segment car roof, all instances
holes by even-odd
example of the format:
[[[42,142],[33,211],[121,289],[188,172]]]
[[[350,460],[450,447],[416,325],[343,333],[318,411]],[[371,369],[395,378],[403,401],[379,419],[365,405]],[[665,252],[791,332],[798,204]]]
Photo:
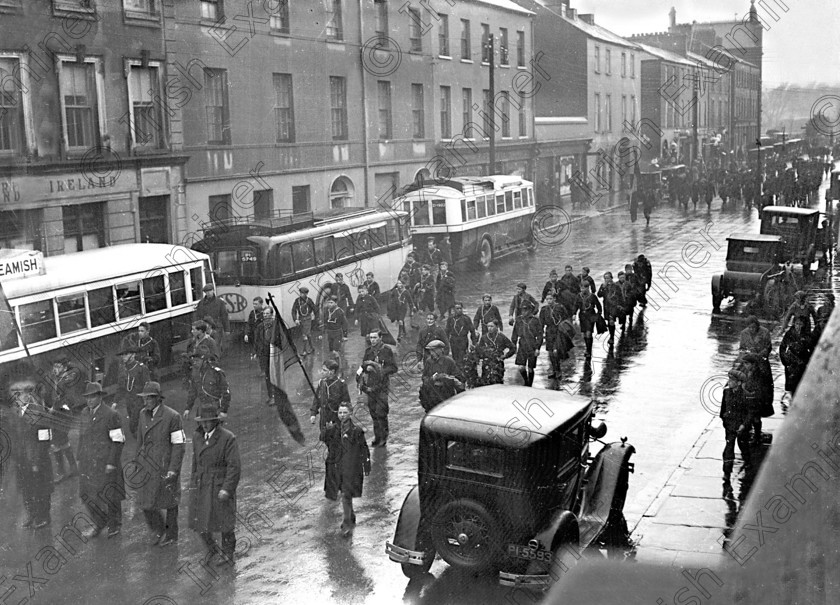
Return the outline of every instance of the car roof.
[[[513,385],[490,385],[465,391],[440,404],[427,413],[421,424],[421,431],[462,437],[504,445],[506,441],[511,447],[521,448],[543,439],[558,429],[576,424],[580,419],[588,414],[593,404],[588,398],[563,392]]]
[[[783,242],[783,238],[778,235],[750,233],[735,233],[737,234],[732,234],[726,239],[729,240],[753,241],[756,242]]]
[[[766,206],[762,209],[762,213],[768,212],[772,214],[784,215],[788,215],[811,216],[815,214],[819,214],[819,209],[784,206]]]

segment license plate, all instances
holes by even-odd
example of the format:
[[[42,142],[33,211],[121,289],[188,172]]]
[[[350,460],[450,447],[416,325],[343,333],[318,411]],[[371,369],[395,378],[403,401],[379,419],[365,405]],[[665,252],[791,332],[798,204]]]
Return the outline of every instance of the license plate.
[[[520,545],[508,544],[508,555],[514,557],[528,560],[541,561],[548,563],[551,562],[552,556],[551,552],[541,549],[533,549],[526,545]]]

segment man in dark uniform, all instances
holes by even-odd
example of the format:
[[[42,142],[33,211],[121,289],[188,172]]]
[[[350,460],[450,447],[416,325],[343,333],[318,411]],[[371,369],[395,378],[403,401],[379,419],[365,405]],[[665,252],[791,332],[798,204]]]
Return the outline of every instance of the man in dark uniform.
[[[551,371],[548,377],[551,379],[557,378],[559,374],[558,343],[560,325],[564,318],[561,308],[556,302],[555,295],[548,292],[546,299],[546,303],[540,310],[538,318],[544,329],[544,340],[546,348],[548,352],[551,366]]]
[[[485,294],[482,298],[482,304],[477,310],[474,317],[473,322],[475,329],[480,327],[482,335],[487,333],[489,324],[496,323],[500,332],[502,328],[502,319],[498,307],[493,304],[491,295]]]
[[[652,268],[650,262],[643,254],[639,254],[633,264],[634,273],[636,277],[638,289],[638,300],[642,308],[647,306],[646,292],[650,289],[652,282]],[[596,291],[593,287],[592,292]]]
[[[363,284],[367,289],[369,295],[375,298],[379,297],[381,293],[380,285],[375,281],[373,272],[366,272],[366,278]]]
[[[591,291],[588,283],[585,282],[581,284],[580,301],[578,305],[579,319],[580,330],[584,338],[587,359],[592,357],[593,333],[597,317],[602,313],[601,305],[596,295]]]
[[[440,340],[434,340],[425,345],[430,355],[424,363],[421,379],[420,396],[420,402],[423,409],[427,412],[445,400],[464,390],[463,376],[453,359],[445,354],[446,344]]]
[[[327,300],[323,318],[324,328],[328,341],[328,348],[330,352],[341,352],[343,342],[347,340],[348,327],[346,317],[343,310],[337,305],[337,301],[334,296],[332,299]],[[323,338],[323,335],[319,335],[319,339]]]
[[[226,333],[229,334],[230,330],[227,307],[226,303],[216,296],[214,287],[209,283],[204,286],[203,290],[205,294],[203,298],[199,301],[193,314],[193,320],[200,320],[209,315],[214,321],[216,325],[219,329],[214,338],[219,348],[219,353],[220,357],[224,354],[225,346],[224,337]]]
[[[574,274],[572,265],[565,265],[564,274],[560,279],[560,286],[558,292],[559,293],[563,290],[565,290],[576,296],[580,290],[580,279],[576,276]]]
[[[344,281],[343,273],[336,273],[335,278],[335,282],[332,289],[333,290],[332,294],[337,297],[337,303],[339,308],[345,313],[353,313],[354,309],[354,302],[348,285]]]
[[[617,275],[618,279],[617,285],[621,293],[621,298],[623,302],[623,310],[621,314],[617,316],[620,322],[622,333],[625,329],[626,321],[629,317],[630,330],[632,326],[633,313],[635,305],[635,292],[631,284],[627,281],[625,271],[619,271]]]
[[[542,292],[541,303],[545,302],[546,298],[548,294],[552,294],[556,296],[561,286],[560,286],[558,274],[556,270],[552,269],[549,274],[549,278],[544,287]]]
[[[427,248],[424,252],[424,254],[420,260],[421,264],[428,266],[434,281],[436,284],[440,269],[440,265],[443,261],[443,255],[436,245],[434,237],[429,237],[427,241]]]
[[[364,356],[357,374],[359,389],[368,396],[368,406],[373,424],[374,438],[370,447],[380,447],[386,445],[389,433],[388,417],[389,409],[389,390],[390,376],[398,372],[393,350],[382,342],[380,333],[377,329],[368,334],[370,344],[365,351]]]
[[[447,262],[442,262],[440,266],[440,271],[438,283],[436,290],[437,304],[441,317],[445,315],[449,317],[455,302],[455,278],[453,273],[449,271]]]
[[[245,343],[250,344],[252,349],[252,359],[257,355],[255,338],[263,318],[264,299],[258,296],[253,299],[253,307],[249,314],[247,321],[248,328],[244,339]]]
[[[375,330],[378,330],[381,311],[378,303],[375,297],[369,294],[366,286],[363,284],[358,287],[358,295],[355,308],[356,314],[356,318],[355,322],[360,326],[360,334],[365,337]]]
[[[590,275],[590,271],[589,267],[583,266],[580,275],[578,278],[581,284],[585,282],[589,283],[591,292],[595,293],[597,289],[594,279]]]
[[[308,297],[309,289],[303,285],[299,290],[299,295],[293,303],[291,312],[292,318],[296,325],[300,327],[301,337],[304,344],[303,350],[300,356],[305,356],[316,351],[311,341],[311,335],[313,323],[317,323],[318,318],[317,307],[314,301]]]
[[[325,443],[325,430],[330,423],[338,423],[338,407],[340,403],[351,403],[348,387],[343,379],[337,376],[339,365],[336,361],[327,359],[323,364],[321,370],[321,379],[316,387],[316,391],[310,411],[310,423],[314,424],[320,412],[320,429],[319,440]]]
[[[140,420],[138,448],[135,463],[138,474],[132,475],[135,479],[128,484],[137,484],[136,504],[143,512],[153,537],[151,544],[164,547],[178,542],[178,516],[180,496],[180,475],[186,439],[182,426],[181,416],[173,409],[163,404],[163,397],[159,383],[150,381],[144,387],[140,394],[145,404]],[[166,510],[165,518],[161,512],[162,508]]]
[[[535,298],[526,292],[527,286],[524,282],[517,283],[517,291],[512,300],[509,309],[509,325],[513,326],[522,314],[522,309],[526,306],[532,309],[532,315],[539,306]]]
[[[481,380],[482,384],[504,384],[504,360],[513,356],[516,352],[516,348],[509,338],[499,331],[499,325],[495,322],[490,322],[487,326],[487,333],[481,336],[476,347],[476,351],[482,367],[482,375]]]
[[[233,565],[236,542],[235,530],[236,514],[236,491],[239,483],[241,470],[240,455],[235,435],[221,426],[222,419],[214,405],[202,405],[197,416],[198,425],[193,436],[193,452],[190,487],[189,528],[199,533],[208,549],[207,563],[218,557],[214,562],[217,566]],[[221,550],[212,534],[218,531],[221,535]]]
[[[57,475],[55,479],[56,484],[67,478],[76,476],[78,472],[76,460],[74,456],[69,437],[69,431],[72,426],[74,415],[81,411],[85,404],[81,393],[84,388],[84,382],[81,371],[70,364],[69,358],[65,355],[61,355],[53,361],[52,372],[50,379],[52,390],[46,402],[53,416],[56,425],[52,435],[51,451],[56,464]],[[65,466],[65,459],[67,464],[67,475],[64,474]]]
[[[127,335],[123,342],[123,348],[135,348],[139,351],[136,355],[136,359],[147,367],[150,373],[151,379],[156,380],[157,374],[157,369],[161,360],[160,348],[158,343],[150,334],[150,325],[146,322],[141,322],[138,326],[136,331]]]
[[[607,322],[609,333],[610,334],[608,344],[613,346],[615,333],[615,321],[617,317],[623,324],[624,312],[624,298],[620,286],[613,281],[611,272],[604,272],[604,281],[597,292],[597,296],[603,299],[603,310],[604,316]]]
[[[450,346],[445,330],[436,324],[436,315],[432,312],[426,313],[426,326],[420,330],[416,347],[418,359],[422,359],[425,362],[429,355],[427,344],[433,341],[438,340],[444,342],[444,352],[448,354]]]
[[[122,517],[122,502],[125,498],[125,488],[121,462],[121,457],[125,439],[119,414],[109,406],[103,403],[103,389],[99,383],[88,382],[83,393],[87,409],[82,413],[82,426],[79,438],[78,453],[80,474],[79,485],[79,497],[86,506],[94,523],[94,527],[85,534],[87,538],[95,537],[107,526],[108,539],[120,534]]]
[[[413,294],[415,290],[415,288],[421,279],[421,264],[417,262],[414,253],[409,253],[406,258],[406,261],[401,271],[405,271],[409,276],[409,282],[404,284]]]
[[[191,333],[191,337],[186,349],[184,357],[182,361],[182,371],[183,383],[186,390],[189,391],[192,372],[192,367],[190,359],[191,354],[200,346],[207,348],[211,351],[215,358],[219,359],[219,350],[216,342],[212,337],[207,334],[208,326],[203,320],[192,322]],[[257,348],[256,340],[258,337],[259,331],[255,336],[255,348]]]
[[[22,526],[39,530],[51,524],[51,495],[54,489],[52,467],[50,459],[50,447],[53,425],[41,394],[37,375],[31,368],[24,366],[11,378],[8,386],[10,401],[16,413],[10,427],[10,453],[15,459],[17,485],[22,497],[27,519]]]
[[[201,347],[192,354],[191,359],[193,366],[193,376],[184,414],[184,419],[188,418],[197,400],[203,405],[208,404],[215,405],[220,412],[222,419],[227,416],[231,399],[231,395],[225,373],[214,363],[214,359],[209,349]]]
[[[512,341],[517,347],[517,353],[515,362],[523,379],[523,385],[532,387],[534,376],[534,371],[540,348],[543,342],[543,327],[538,317],[534,315],[536,306],[526,302],[520,307],[520,315],[516,322],[512,335]]]
[[[434,312],[436,293],[435,279],[427,265],[421,266],[421,278],[419,283],[415,285],[413,294],[415,303],[420,311]]]
[[[627,285],[624,291],[626,308],[630,308],[628,312],[630,328],[632,329],[633,312],[639,300],[640,294],[644,292],[645,285],[640,281],[640,277],[636,275],[632,264],[625,264],[624,272]]]
[[[446,332],[452,352],[452,356],[456,363],[461,364],[469,346],[469,342],[476,343],[476,333],[472,322],[468,316],[464,315],[463,310],[463,303],[459,302],[454,302],[454,314],[448,318],[446,326]]]
[[[129,420],[129,430],[136,439],[140,414],[143,404],[139,394],[143,387],[150,379],[150,374],[146,366],[135,359],[138,349],[130,346],[121,350],[117,353],[122,359],[122,363],[119,368],[118,384],[116,393],[117,401],[125,406]]]
[[[744,373],[737,370],[731,370],[729,374],[729,382],[723,392],[720,413],[725,432],[725,447],[723,451],[723,476],[724,491],[731,494],[731,486],[730,479],[734,464],[735,450],[735,445],[737,441],[744,463],[745,471],[748,475],[752,470],[752,452],[750,442],[750,436],[753,413],[749,406],[744,387],[747,378]]]

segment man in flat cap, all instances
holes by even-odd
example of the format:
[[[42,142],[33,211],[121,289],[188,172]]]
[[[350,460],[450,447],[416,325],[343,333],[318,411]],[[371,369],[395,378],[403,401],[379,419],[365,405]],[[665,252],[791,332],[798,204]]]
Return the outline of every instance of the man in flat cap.
[[[125,440],[120,414],[103,402],[103,389],[98,382],[87,382],[83,392],[86,408],[81,417],[82,425],[79,438],[78,457],[80,475],[79,482],[79,496],[88,509],[94,527],[85,534],[87,538],[96,537],[107,526],[109,539],[120,533],[122,516],[121,511],[122,502],[125,498],[125,489],[121,463],[121,456]]]
[[[426,412],[445,400],[464,390],[464,376],[453,359],[444,353],[446,346],[442,340],[433,340],[427,344],[426,348],[429,352],[429,356],[424,363],[421,377],[422,381],[420,389],[420,403]]]
[[[197,305],[193,315],[193,320],[202,320],[206,316],[210,316],[214,321],[218,329],[214,337],[218,345],[220,357],[224,354],[224,335],[230,333],[228,314],[226,303],[217,297],[213,285],[209,283],[203,287],[204,296]]]
[[[137,489],[137,505],[143,512],[147,523],[152,532],[152,545],[167,546],[178,542],[178,518],[180,495],[180,475],[186,439],[180,414],[164,404],[160,384],[152,381],[146,383],[140,395],[143,399],[144,407],[140,417],[138,451],[128,484]],[[162,512],[163,508],[166,512],[165,518]]]

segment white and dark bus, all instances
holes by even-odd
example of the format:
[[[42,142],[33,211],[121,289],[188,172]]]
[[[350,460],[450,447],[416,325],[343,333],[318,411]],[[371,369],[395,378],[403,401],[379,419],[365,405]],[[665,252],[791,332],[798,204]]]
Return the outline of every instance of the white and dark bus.
[[[347,209],[329,216],[298,215],[262,221],[221,223],[205,230],[203,239],[195,244],[194,248],[208,254],[213,262],[218,295],[227,303],[230,321],[245,323],[254,297],[271,293],[285,322],[291,327],[291,308],[301,286],[308,287],[311,299],[316,300],[324,285],[332,283],[337,272],[343,273],[355,300],[357,294],[356,287],[364,281],[367,272],[373,273],[383,293],[394,286],[411,246],[411,239],[405,224],[405,213],[372,209]]]
[[[482,177],[458,177],[431,184],[411,184],[394,201],[394,207],[408,214],[415,248],[424,251],[430,236],[439,241],[442,236],[449,235],[453,263],[473,261],[488,269],[494,259],[508,252],[527,246],[533,246],[532,219],[536,210],[533,183],[512,175],[498,175]]]
[[[44,273],[2,281],[3,290],[21,334],[10,321],[4,321],[0,341],[0,366],[6,375],[13,365],[29,358],[35,366],[48,369],[54,356],[65,355],[92,381],[100,371],[112,374],[117,352],[123,337],[142,321],[149,323],[152,335],[161,347],[161,369],[174,363],[173,348],[183,348],[190,335],[191,315],[203,294],[203,285],[213,282],[209,256],[181,246],[145,243],[114,246],[42,259]]]

